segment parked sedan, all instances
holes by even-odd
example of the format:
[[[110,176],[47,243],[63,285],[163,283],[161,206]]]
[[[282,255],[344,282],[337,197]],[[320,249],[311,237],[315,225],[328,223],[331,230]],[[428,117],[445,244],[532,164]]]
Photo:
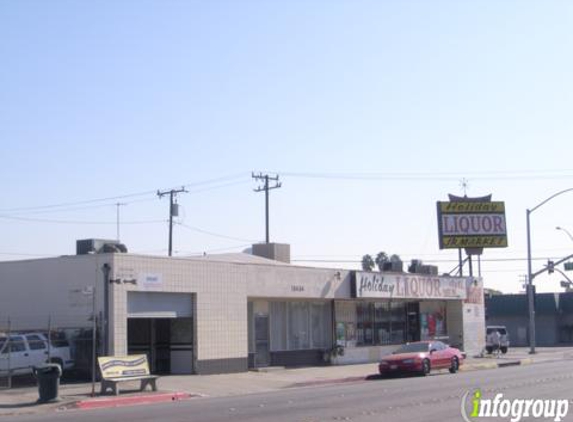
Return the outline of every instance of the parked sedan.
[[[447,345],[440,341],[422,341],[418,342],[408,343],[402,346],[390,355],[383,357],[379,365],[379,372],[382,376],[394,373],[418,373],[422,375],[428,375],[432,369],[448,369],[452,373],[457,372],[461,363],[463,362],[464,356],[461,351],[456,348]]]

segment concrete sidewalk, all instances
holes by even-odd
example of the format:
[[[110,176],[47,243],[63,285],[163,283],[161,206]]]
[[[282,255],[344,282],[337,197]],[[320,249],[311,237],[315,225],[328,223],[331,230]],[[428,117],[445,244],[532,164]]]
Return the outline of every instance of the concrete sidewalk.
[[[289,388],[363,381],[368,377],[377,375],[377,363],[341,366],[310,367],[291,369],[273,368],[236,374],[206,375],[163,376],[158,381],[159,392],[137,392],[138,382],[121,384],[123,393],[119,396],[99,396],[99,383],[96,384],[96,397],[91,397],[92,383],[63,383],[60,387],[60,401],[56,403],[37,404],[38,390],[36,386],[30,386],[0,391],[0,418],[11,415],[35,413],[74,408],[86,409],[101,407],[112,407],[180,400],[202,397],[215,397],[251,394]],[[561,347],[557,348],[538,348],[536,355],[530,355],[527,348],[511,348],[507,355],[476,357],[468,357],[460,369],[462,371],[493,369],[506,366],[530,364],[573,359],[573,347]]]

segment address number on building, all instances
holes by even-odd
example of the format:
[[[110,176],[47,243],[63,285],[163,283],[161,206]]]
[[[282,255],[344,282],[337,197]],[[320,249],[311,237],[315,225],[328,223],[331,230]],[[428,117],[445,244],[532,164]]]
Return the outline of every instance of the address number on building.
[[[303,292],[305,290],[303,285],[291,285],[291,291],[296,292]]]

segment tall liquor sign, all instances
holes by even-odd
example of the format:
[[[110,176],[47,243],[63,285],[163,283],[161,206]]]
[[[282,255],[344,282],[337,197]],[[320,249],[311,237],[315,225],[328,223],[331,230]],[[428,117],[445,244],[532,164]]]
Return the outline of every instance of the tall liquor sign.
[[[450,195],[450,201],[446,202],[437,201],[437,205],[440,249],[459,249],[464,248],[470,254],[480,254],[482,248],[502,248],[508,246],[505,211],[504,202],[496,201],[491,201],[491,196],[479,198],[457,197]]]

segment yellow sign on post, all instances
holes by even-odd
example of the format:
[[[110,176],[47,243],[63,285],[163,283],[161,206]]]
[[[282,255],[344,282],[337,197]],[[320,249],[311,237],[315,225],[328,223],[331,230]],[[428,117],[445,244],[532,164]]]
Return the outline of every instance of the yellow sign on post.
[[[495,202],[475,201],[451,201],[449,202],[437,202],[440,249],[467,248],[499,248],[508,246],[505,213],[505,204],[499,201]]]

